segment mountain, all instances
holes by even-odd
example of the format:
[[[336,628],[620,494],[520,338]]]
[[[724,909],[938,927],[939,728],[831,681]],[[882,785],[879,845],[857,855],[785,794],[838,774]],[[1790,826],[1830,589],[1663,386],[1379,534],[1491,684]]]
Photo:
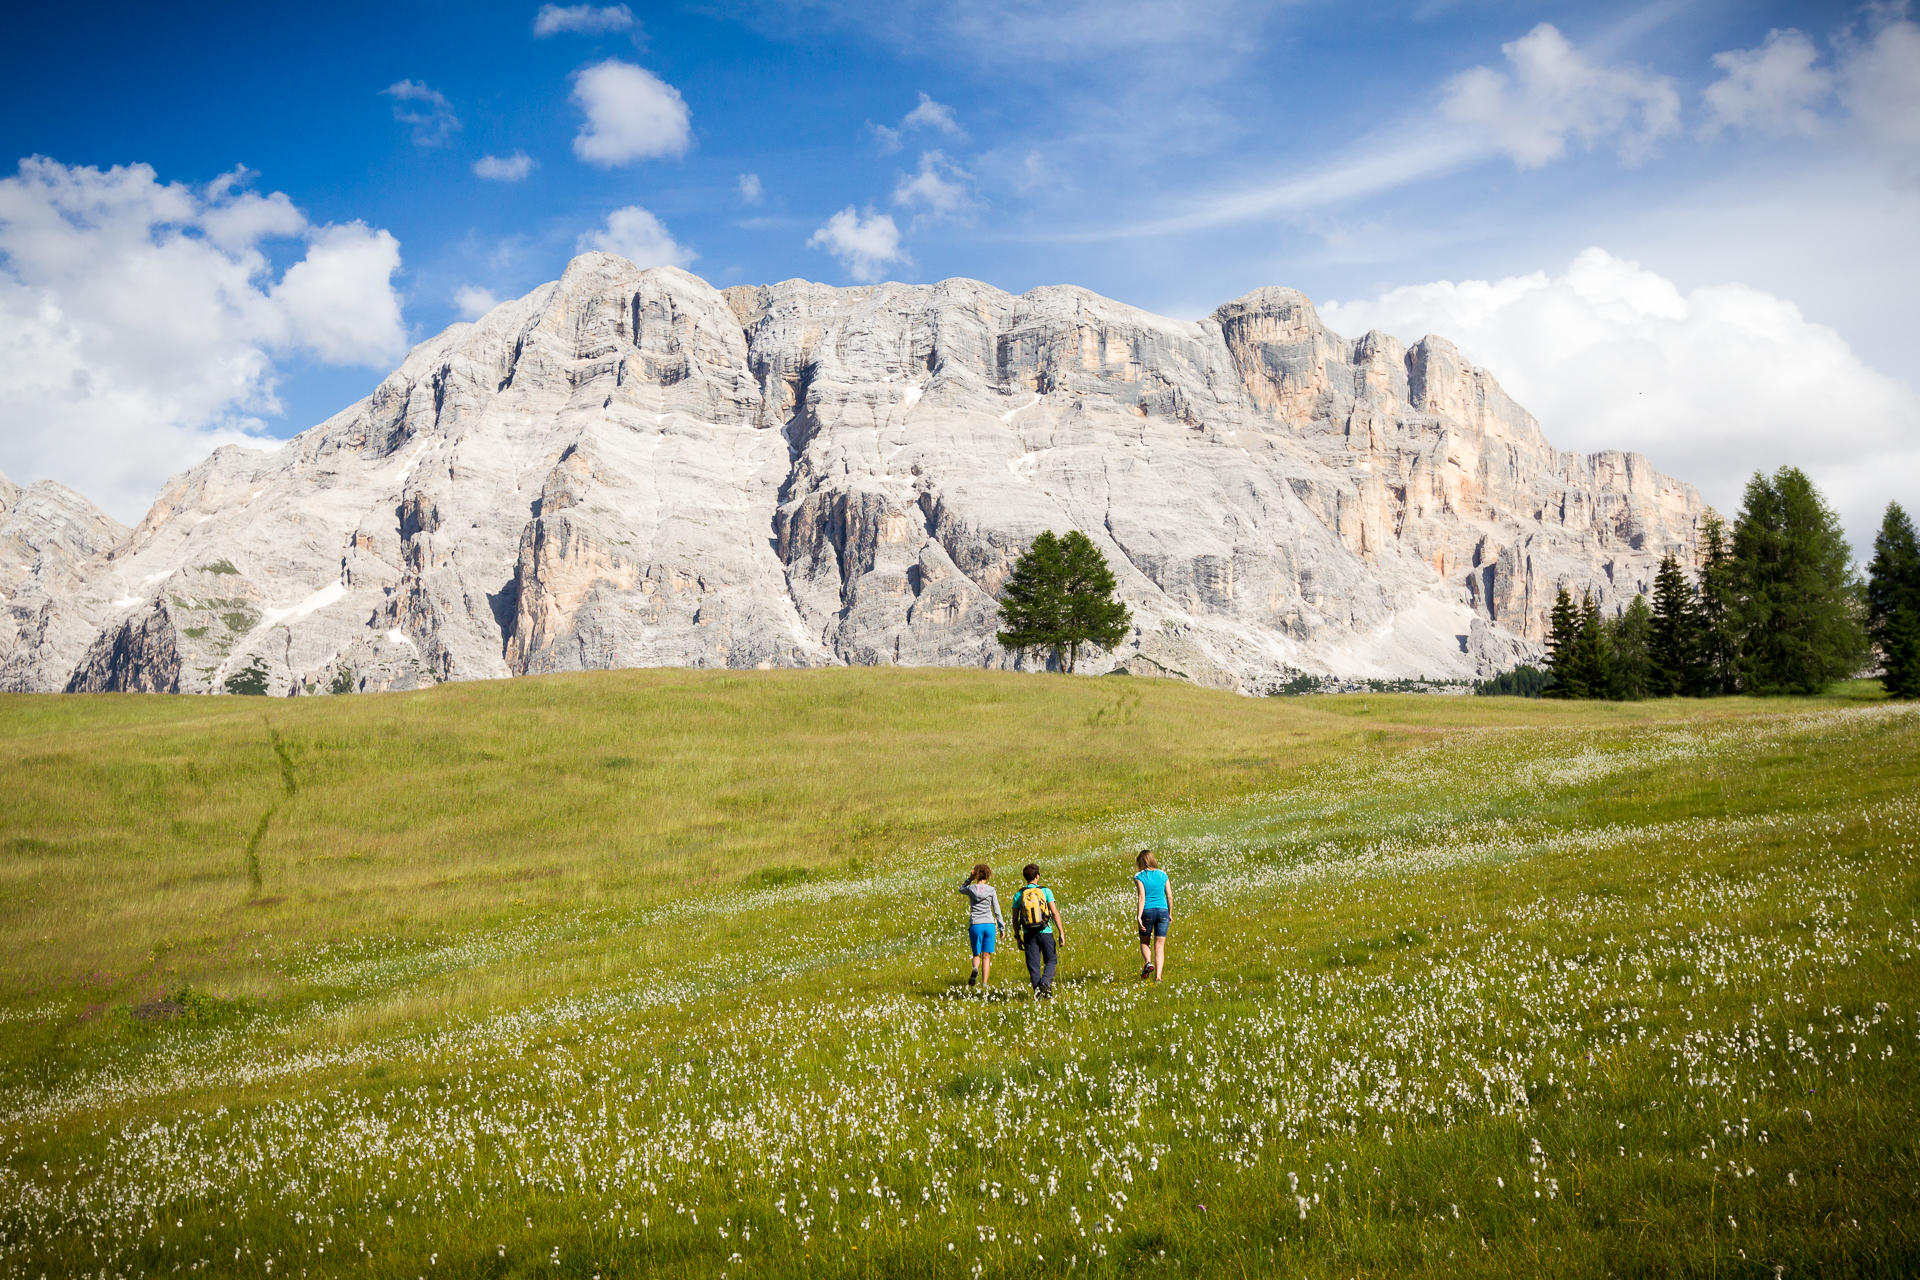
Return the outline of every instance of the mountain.
[[[1493,379],[1434,336],[1408,349],[1380,332],[1349,341],[1327,331],[1303,294],[1263,288],[1194,323],[1163,318],[1066,286],[1013,296],[971,280],[840,289],[801,281],[719,291],[691,274],[590,252],[555,282],[419,345],[371,396],[268,453],[227,447],[172,480],[130,534],[58,486],[37,485],[7,500],[5,590],[16,636],[0,667],[7,689],[328,692],[611,666],[1019,665],[995,643],[995,595],[1024,547],[1043,529],[1081,528],[1105,551],[1135,616],[1135,633],[1104,663],[1256,693],[1298,672],[1466,678],[1536,657],[1556,588],[1593,591],[1610,612],[1649,584],[1663,552],[1693,556],[1700,496],[1631,453],[1563,454]]]

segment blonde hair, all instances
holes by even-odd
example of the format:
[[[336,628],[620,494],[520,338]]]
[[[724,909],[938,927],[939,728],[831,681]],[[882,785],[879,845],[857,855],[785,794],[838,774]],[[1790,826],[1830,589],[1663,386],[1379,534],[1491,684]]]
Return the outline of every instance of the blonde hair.
[[[1142,849],[1136,860],[1136,868],[1141,870],[1158,868],[1157,860],[1150,849]]]
[[[984,882],[990,880],[991,868],[986,864],[980,863],[975,865],[970,877],[970,883]]]

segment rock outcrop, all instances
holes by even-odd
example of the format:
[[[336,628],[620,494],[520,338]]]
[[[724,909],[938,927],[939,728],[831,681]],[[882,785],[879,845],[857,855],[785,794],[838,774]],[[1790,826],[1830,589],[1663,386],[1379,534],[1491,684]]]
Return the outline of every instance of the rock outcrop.
[[[1133,635],[1093,669],[1169,675],[1255,693],[1298,672],[1464,678],[1537,657],[1555,590],[1591,590],[1609,610],[1648,585],[1663,552],[1692,556],[1700,497],[1633,454],[1561,454],[1495,381],[1439,337],[1406,348],[1379,332],[1348,341],[1326,330],[1303,294],[1263,288],[1194,323],[1165,319],[1065,286],[1013,296],[971,280],[840,289],[800,281],[720,292],[688,273],[595,253],[574,259],[561,280],[425,342],[368,398],[267,454],[227,447],[172,481],[130,534],[64,490],[42,485],[7,499],[6,555],[38,557],[29,588],[2,575],[15,632],[0,678],[8,689],[344,692],[572,669],[657,665],[765,668],[851,663],[1017,666],[994,642],[996,596],[1015,560],[1040,530],[1080,528],[1105,550],[1136,617]]]

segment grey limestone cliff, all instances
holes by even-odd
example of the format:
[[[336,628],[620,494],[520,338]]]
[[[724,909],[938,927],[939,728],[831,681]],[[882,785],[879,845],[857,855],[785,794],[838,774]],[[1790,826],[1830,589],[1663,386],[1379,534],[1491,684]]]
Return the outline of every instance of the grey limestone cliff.
[[[1556,452],[1531,417],[1443,339],[1339,338],[1296,291],[1263,288],[1196,322],[1169,320],[1066,286],[1013,296],[971,280],[840,289],[800,281],[720,292],[688,273],[593,252],[573,260],[562,279],[419,345],[371,396],[269,453],[226,448],[169,482],[139,527],[127,533],[65,490],[14,491],[0,540],[11,560],[38,556],[32,586],[3,575],[14,633],[0,676],[8,689],[223,691],[235,679],[279,694],[382,689],[537,672],[652,665],[766,668],[837,664],[1015,665],[994,641],[996,595],[1016,558],[1040,530],[1081,528],[1105,550],[1135,615],[1135,632],[1094,671],[1118,667],[1255,693],[1297,671],[1464,678],[1537,656],[1552,595],[1563,584],[1614,607],[1648,585],[1662,552],[1693,555],[1699,495],[1632,454]]]

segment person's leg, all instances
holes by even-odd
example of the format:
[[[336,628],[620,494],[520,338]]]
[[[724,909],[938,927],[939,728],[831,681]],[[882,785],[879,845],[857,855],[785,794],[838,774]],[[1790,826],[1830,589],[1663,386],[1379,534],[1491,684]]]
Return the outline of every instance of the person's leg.
[[[1156,981],[1160,980],[1164,973],[1164,959],[1166,938],[1164,934],[1159,934],[1154,938],[1153,947],[1153,961],[1154,977]]]
[[[1044,965],[1037,984],[1044,994],[1051,995],[1057,966],[1057,937],[1051,933],[1039,934],[1037,939],[1041,942],[1044,961]]]
[[[1150,970],[1153,962],[1151,930],[1140,931],[1139,939],[1143,963],[1143,978]]]
[[[1024,957],[1031,984],[1037,992],[1043,985],[1042,971],[1045,963],[1045,958],[1042,940],[1047,935],[1030,932],[1025,938],[1023,948]]]
[[[990,983],[990,974],[993,957],[993,953],[989,951],[982,954],[981,961],[981,983],[984,987]]]

